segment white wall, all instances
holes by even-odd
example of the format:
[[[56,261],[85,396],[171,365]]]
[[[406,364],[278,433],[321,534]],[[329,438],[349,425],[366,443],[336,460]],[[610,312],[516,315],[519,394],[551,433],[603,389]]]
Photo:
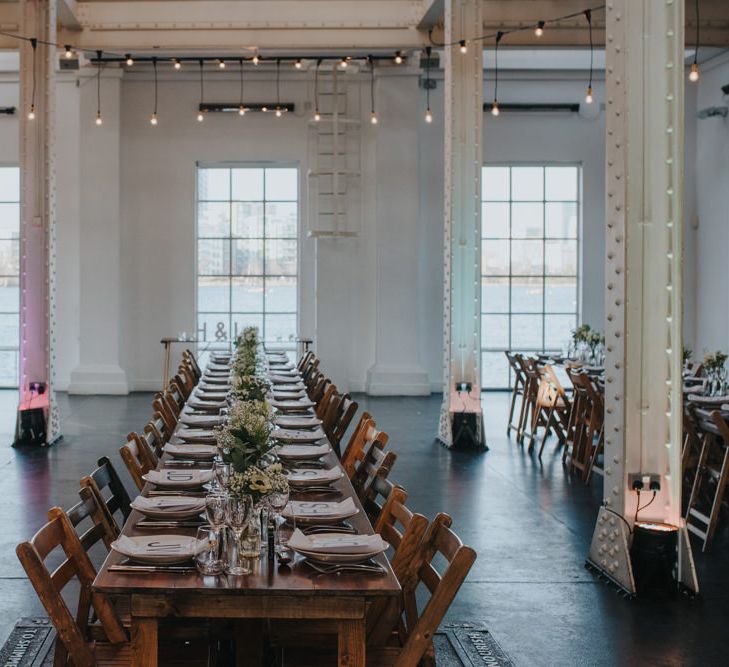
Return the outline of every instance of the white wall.
[[[442,271],[443,181],[442,80],[430,98],[436,122],[424,123],[425,92],[417,87],[417,72],[385,71],[377,80],[378,127],[369,126],[368,81],[348,75],[361,101],[363,178],[360,237],[353,239],[314,239],[306,236],[306,177],[311,151],[309,124],[312,84],[304,76],[288,72],[282,79],[282,99],[296,103],[297,112],[279,120],[271,115],[211,115],[201,124],[195,120],[200,85],[193,73],[161,72],[158,127],[149,125],[153,90],[148,72],[103,79],[103,127],[93,125],[96,105],[94,80],[84,76],[59,83],[58,198],[58,388],[113,391],[159,388],[163,353],[158,339],[182,330],[194,331],[194,181],[196,161],[278,161],[299,164],[301,176],[301,335],[314,337],[326,370],[342,388],[389,393],[440,390],[442,342]],[[484,157],[487,162],[577,162],[583,166],[582,320],[603,328],[604,126],[602,83],[597,81],[591,114],[530,114],[485,116]],[[696,301],[697,336],[696,346],[729,347],[727,308],[702,302],[708,280],[720,283],[723,306],[729,301],[725,256],[729,239],[727,187],[717,187],[713,174],[727,174],[726,122],[715,119],[699,122],[694,142],[691,115],[687,121],[687,166],[696,145],[701,224],[693,240],[687,227],[687,258],[700,255],[702,262],[695,262]],[[512,73],[500,79],[500,99],[504,102],[580,102],[586,85],[580,73]],[[237,101],[237,74],[225,74],[211,73],[206,80],[206,101]],[[0,161],[17,162],[17,120],[0,118]],[[700,86],[698,107],[720,101],[719,83],[729,82],[729,76],[706,70]],[[270,77],[247,81],[246,100],[270,100],[275,93]],[[17,97],[17,82],[0,83],[0,102]],[[694,201],[691,171],[687,168],[687,220]],[[490,100],[492,82],[487,80],[485,98]]]
[[[693,212],[687,210],[688,220],[696,213],[698,228],[690,231],[695,245],[695,314],[694,351],[696,358],[708,351],[729,349],[729,230],[729,118],[714,117],[696,120],[695,153],[695,208]],[[721,86],[729,84],[729,56],[723,56],[702,65],[702,75],[696,91],[696,110],[713,106],[728,106],[729,97],[722,95]]]

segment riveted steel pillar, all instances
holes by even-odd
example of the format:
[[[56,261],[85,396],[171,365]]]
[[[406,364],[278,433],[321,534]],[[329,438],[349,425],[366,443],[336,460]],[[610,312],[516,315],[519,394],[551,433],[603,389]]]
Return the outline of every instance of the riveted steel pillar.
[[[21,185],[20,284],[20,408],[47,406],[46,442],[50,443],[60,435],[60,427],[53,394],[53,371],[55,232],[54,153],[55,119],[54,97],[56,48],[46,45],[56,41],[56,3],[52,0],[20,0],[20,33],[38,40],[35,50],[30,42],[20,42],[20,181]],[[36,382],[45,384],[45,393],[39,396],[30,392],[29,385]],[[34,118],[29,118],[30,106],[34,106]]]
[[[606,11],[606,193],[606,268],[605,453],[604,506],[633,522],[639,497],[629,483],[629,474],[659,475],[660,488],[651,504],[642,509],[639,517],[681,526],[682,356],[682,270],[684,73],[684,0],[608,0]],[[629,590],[634,592],[625,523],[604,509],[600,512],[588,560]],[[641,506],[651,500],[654,493],[646,486],[641,495]]]
[[[480,314],[481,310],[480,275],[481,214],[480,193],[482,157],[483,81],[483,59],[481,42],[469,43],[465,54],[461,53],[458,44],[445,48],[445,132],[444,155],[445,161],[444,290],[443,373],[444,377],[443,402],[439,427],[439,439],[448,446],[453,445],[452,425],[455,412],[468,412],[476,439],[483,444],[483,428],[480,401]],[[478,0],[445,0],[445,41],[452,44],[460,39],[481,35],[482,2]],[[470,383],[470,391],[456,392],[456,384]]]

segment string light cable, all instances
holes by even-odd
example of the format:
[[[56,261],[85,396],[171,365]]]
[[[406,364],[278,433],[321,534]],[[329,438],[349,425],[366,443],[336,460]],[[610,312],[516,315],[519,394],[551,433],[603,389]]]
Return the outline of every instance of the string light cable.
[[[35,38],[31,38],[30,43],[32,50],[32,83],[31,102],[27,118],[34,121],[35,117],[36,80],[36,63],[37,41]]]
[[[592,27],[592,13],[589,9],[585,11],[585,16],[588,24],[590,55],[589,81],[586,93],[585,102],[588,104],[592,104],[593,100],[592,89],[593,76],[594,54],[593,36]]]
[[[243,67],[244,69],[243,61],[242,57],[239,61],[240,88],[240,95],[239,108],[238,112],[240,116],[244,116],[246,112],[246,109],[244,105],[244,74]]]
[[[158,87],[157,64],[157,60],[155,57],[152,62],[153,66],[154,82],[154,106],[152,115],[150,119],[150,124],[154,126],[158,125],[157,107],[158,109]]]
[[[698,82],[700,75],[698,64],[698,57],[700,34],[700,27],[699,0],[695,0],[695,16],[696,20],[695,41],[694,57],[690,68],[689,79],[692,82]]]
[[[375,109],[375,92],[374,88],[375,84],[374,71],[374,61],[371,56],[368,56],[369,63],[370,67],[370,94],[371,108],[370,121],[372,125],[376,125],[378,121],[377,115]]]
[[[498,101],[498,51],[500,42],[504,35],[502,31],[496,33],[494,54],[495,58],[494,83],[494,97],[491,109],[491,113],[494,117],[499,116],[500,112]]]
[[[101,70],[103,66],[102,57],[103,53],[100,49],[97,53],[97,77],[96,75],[97,83],[97,110],[95,123],[98,127],[102,124],[101,105]]]
[[[314,86],[315,109],[313,118],[315,122],[320,122],[321,118],[319,107],[319,70],[322,60],[318,58],[316,65],[315,71]]]
[[[200,106],[196,118],[198,122],[203,122],[204,116],[202,106],[204,102],[204,73],[203,75],[204,64],[203,59],[199,59],[199,72],[200,94]]]
[[[430,72],[432,48],[430,45],[425,48],[426,60],[426,82],[425,86],[426,90],[426,106],[425,119],[426,123],[432,123],[433,117],[430,106],[430,93],[431,81]]]

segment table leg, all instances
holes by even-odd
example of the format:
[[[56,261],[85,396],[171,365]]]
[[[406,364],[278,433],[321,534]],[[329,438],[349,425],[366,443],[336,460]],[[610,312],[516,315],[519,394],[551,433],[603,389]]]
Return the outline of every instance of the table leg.
[[[366,627],[365,618],[360,619],[351,619],[339,621],[338,626],[338,663],[340,667],[365,667],[365,656],[366,648],[365,643]]]
[[[250,667],[254,666],[259,667],[263,664],[263,640],[264,634],[263,621],[260,619],[240,619],[235,623],[236,667]]]
[[[163,373],[162,392],[166,389],[169,378],[170,356],[171,346],[171,342],[164,342],[164,364]]]
[[[132,667],[157,667],[158,661],[158,622],[156,618],[143,618],[132,616],[131,621],[132,655]]]

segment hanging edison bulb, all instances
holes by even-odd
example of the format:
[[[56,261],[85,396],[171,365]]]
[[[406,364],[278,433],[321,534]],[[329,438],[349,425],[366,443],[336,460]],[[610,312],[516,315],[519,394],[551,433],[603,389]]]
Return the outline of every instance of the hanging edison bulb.
[[[315,122],[319,122],[321,120],[321,116],[318,107],[315,111],[313,118]]]
[[[218,58],[218,65],[220,69],[224,69],[226,68],[226,64],[224,60],[225,59],[220,58],[219,60]]]
[[[196,118],[198,122],[203,122],[204,120],[204,115],[202,111],[198,111],[197,116]]]
[[[536,28],[535,29],[535,36],[538,37],[542,37],[544,33],[545,22],[543,21],[539,21]]]
[[[375,111],[373,110],[372,109],[370,117],[370,121],[372,125],[376,125],[378,123],[378,119]]]
[[[134,65],[134,61],[130,53],[125,55],[126,61],[126,65],[130,67]]]
[[[31,104],[29,112],[27,116],[28,120],[34,120],[35,118],[35,105]]]
[[[181,62],[178,58],[174,58],[173,61],[173,66],[175,70],[180,70],[182,65],[181,66]]]
[[[154,126],[156,126],[158,123],[158,117],[156,112],[153,112],[153,113],[150,119],[150,124]]]
[[[282,117],[282,111],[280,107],[281,106],[277,106],[275,110],[275,114],[278,118]]]
[[[73,53],[72,49],[70,45],[67,45],[63,48],[65,48],[65,54],[64,54],[66,59],[71,59],[73,55]]]
[[[95,120],[95,124],[98,126],[102,125],[102,119],[101,112],[99,111],[97,111],[96,119]]]
[[[246,112],[245,106],[241,104],[239,107],[238,112],[238,113],[240,116],[244,116]]]
[[[344,69],[347,68],[348,64],[347,58],[346,57],[342,57],[340,61],[340,67]]]
[[[492,116],[496,117],[500,115],[500,110],[499,105],[497,100],[494,100],[491,107],[491,112]]]
[[[433,119],[433,115],[429,106],[426,110],[425,117],[425,122],[428,123],[432,123]]]
[[[253,64],[257,66],[259,63],[260,62],[258,54],[255,54],[252,60]]]
[[[301,69],[302,67],[302,61],[301,59],[297,59],[294,65],[296,69]]]
[[[689,77],[688,77],[691,82],[697,82],[700,78],[700,74],[697,62],[693,62],[690,69]]]
[[[394,59],[395,63],[399,65],[403,63],[403,59],[401,51],[396,51],[395,57]]]
[[[585,101],[588,104],[592,104],[593,102],[592,87],[588,85]]]
[[[466,40],[461,39],[463,40],[459,40],[459,46],[460,52],[461,54],[465,54],[467,53],[467,49]]]

